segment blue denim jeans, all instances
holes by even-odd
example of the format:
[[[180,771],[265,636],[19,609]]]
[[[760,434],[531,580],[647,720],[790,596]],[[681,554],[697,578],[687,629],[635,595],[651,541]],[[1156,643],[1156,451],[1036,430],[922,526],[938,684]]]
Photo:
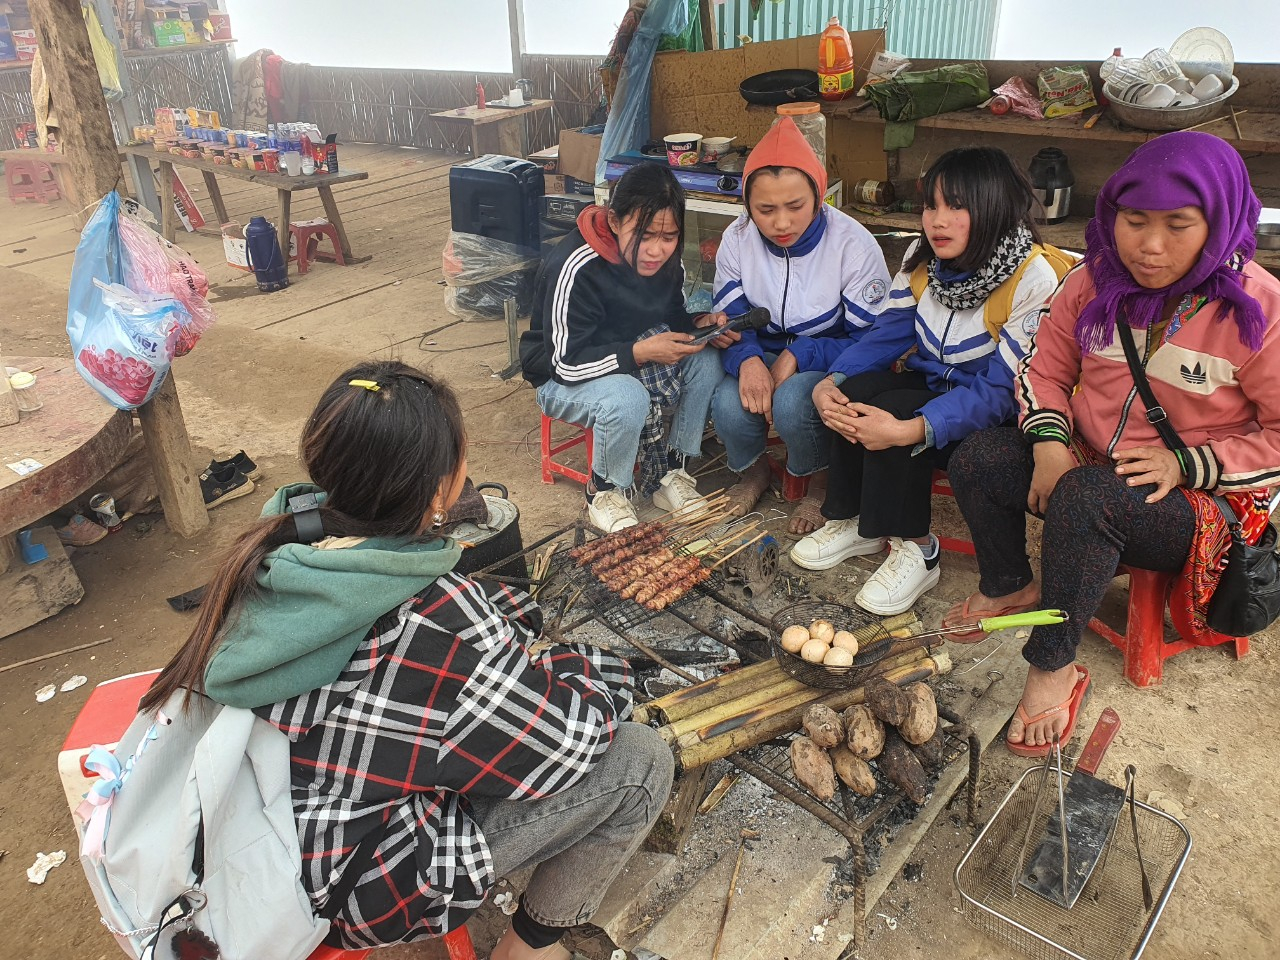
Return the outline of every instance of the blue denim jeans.
[[[554,419],[590,428],[593,432],[593,472],[618,488],[626,491],[633,486],[635,466],[638,458],[640,433],[649,410],[650,395],[638,379],[629,374],[614,374],[571,386],[548,380],[536,390],[537,402],[544,413]],[[701,443],[714,392],[724,376],[720,350],[709,346],[682,361],[683,391],[671,425],[668,441],[672,448],[689,457],[701,456]]]
[[[831,433],[821,421],[812,399],[813,388],[827,375],[822,371],[795,373],[774,392],[772,403],[773,427],[787,447],[787,472],[798,477],[808,476],[827,468]],[[712,403],[715,430],[726,448],[729,469],[740,473],[746,470],[764,454],[769,427],[764,415],[747,412],[741,402],[737,377],[726,376],[716,390]],[[765,363],[770,366],[777,359],[776,355],[765,354]]]

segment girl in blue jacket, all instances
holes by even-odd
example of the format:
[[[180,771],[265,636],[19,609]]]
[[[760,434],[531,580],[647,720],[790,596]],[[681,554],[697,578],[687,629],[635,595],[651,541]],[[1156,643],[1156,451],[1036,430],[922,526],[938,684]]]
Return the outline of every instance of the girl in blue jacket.
[[[982,147],[956,149],[941,156],[923,178],[923,239],[910,248],[874,326],[852,348],[844,350],[812,392],[822,422],[833,431],[828,489],[821,511],[827,523],[793,547],[791,558],[806,569],[829,569],[849,557],[890,553],[855,598],[860,607],[883,617],[904,612],[939,580],[939,542],[930,532],[932,474],[969,433],[1003,423],[1015,414],[1014,377],[1037,327],[1042,307],[1058,284],[1059,252],[1045,253],[1030,214],[1035,198],[1027,178],[1002,150]]]

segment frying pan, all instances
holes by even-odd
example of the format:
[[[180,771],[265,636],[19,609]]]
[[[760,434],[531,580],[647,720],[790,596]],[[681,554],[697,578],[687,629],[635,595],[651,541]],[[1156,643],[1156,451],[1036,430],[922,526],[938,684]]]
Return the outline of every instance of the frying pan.
[[[740,94],[747,103],[769,106],[816,99],[819,95],[819,77],[815,71],[796,69],[787,69],[765,72],[747,78],[740,83]]]

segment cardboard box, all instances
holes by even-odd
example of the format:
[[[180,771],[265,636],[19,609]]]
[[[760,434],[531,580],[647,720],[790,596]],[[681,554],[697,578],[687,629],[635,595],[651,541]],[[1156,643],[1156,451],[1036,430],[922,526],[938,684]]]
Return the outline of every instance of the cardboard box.
[[[594,197],[594,184],[589,181],[582,180],[572,177],[566,176],[566,193],[575,194],[582,196]]]
[[[35,43],[15,42],[15,48],[18,61],[30,62],[34,60],[38,47]]]
[[[13,29],[11,32],[15,43],[25,43],[35,45],[37,42],[36,34],[34,29]]]
[[[566,177],[558,174],[544,174],[544,195],[564,194],[569,192],[566,188]]]
[[[598,133],[592,134],[583,132],[585,128],[561,130],[558,148],[558,167],[559,173],[593,184],[595,183],[595,171],[601,148],[602,134]]]
[[[170,139],[176,137],[180,128],[186,117],[185,112],[179,109],[171,108],[156,108],[154,116],[154,123],[157,133],[157,139]]]
[[[228,15],[219,13],[210,13],[208,20],[211,26],[211,32],[209,39],[213,41],[229,41],[233,39],[231,20]]]
[[[555,174],[559,173],[558,164],[558,154],[559,148],[558,145],[536,152],[525,158],[541,167],[546,174]]]
[[[185,27],[191,26],[179,20],[163,20],[152,23],[152,30],[157,47],[167,47],[187,44],[187,35]]]

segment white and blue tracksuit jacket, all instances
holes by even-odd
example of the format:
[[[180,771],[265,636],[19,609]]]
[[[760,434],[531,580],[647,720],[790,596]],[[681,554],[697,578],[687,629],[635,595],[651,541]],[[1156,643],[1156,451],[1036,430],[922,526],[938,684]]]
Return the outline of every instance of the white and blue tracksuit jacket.
[[[927,288],[918,303],[912,292],[909,272],[900,271],[872,328],[832,363],[829,372],[848,377],[871,371],[886,370],[914,346],[904,365],[926,376],[929,389],[941,394],[916,411],[926,419],[927,433],[936,449],[965,438],[970,433],[1006,422],[1017,412],[1014,384],[1020,361],[1027,355],[1045,303],[1058,285],[1058,276],[1044,258],[1037,256],[1027,267],[1014,294],[1011,314],[1004,324],[998,341],[991,336],[984,319],[985,304],[966,310],[952,310],[940,304]],[[964,275],[949,276],[943,271],[941,279],[962,279]]]
[[[786,249],[766,240],[745,212],[725,230],[718,252],[714,290],[714,308],[735,318],[755,307],[767,307],[773,318],[764,330],[743,332],[741,341],[723,352],[725,371],[735,377],[745,359],[788,349],[796,356],[799,372],[827,371],[833,361],[869,329],[884,303],[891,278],[880,247],[866,228],[839,210],[824,204],[820,214],[793,245]]]

